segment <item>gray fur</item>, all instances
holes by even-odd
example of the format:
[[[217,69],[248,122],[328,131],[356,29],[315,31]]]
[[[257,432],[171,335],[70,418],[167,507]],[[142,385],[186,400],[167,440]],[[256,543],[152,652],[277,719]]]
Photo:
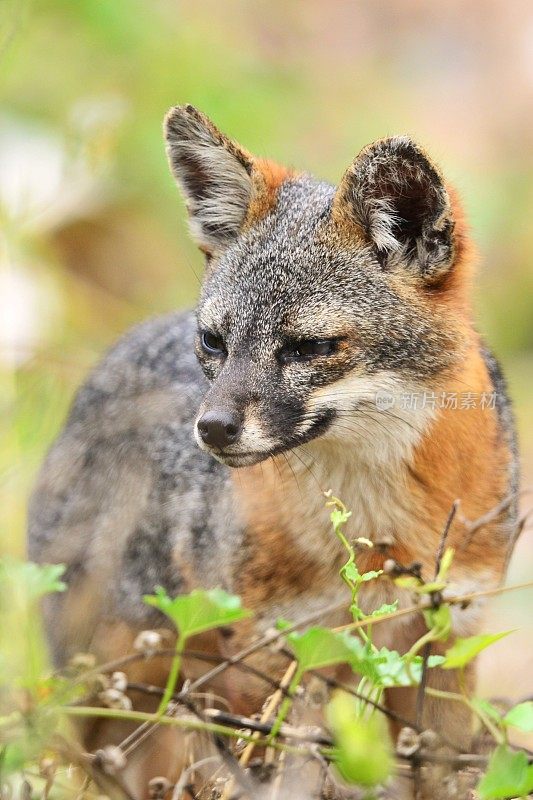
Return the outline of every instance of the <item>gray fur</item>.
[[[143,628],[157,620],[141,597],[161,584],[173,593],[190,590],[195,585],[229,587],[232,557],[239,549],[240,531],[238,510],[233,507],[227,469],[196,447],[193,437],[193,419],[207,385],[193,353],[194,316],[189,314],[173,314],[142,324],[131,331],[107,355],[77,394],[65,429],[49,452],[29,507],[29,557],[37,561],[67,562],[67,582],[73,585],[92,574],[101,589],[102,607],[99,616],[105,620],[121,619]],[[68,608],[69,592],[56,598],[49,629],[56,653],[65,656],[57,623],[59,608]],[[88,647],[94,630],[88,613],[86,630],[81,630],[77,648]],[[177,563],[192,565],[183,576]]]

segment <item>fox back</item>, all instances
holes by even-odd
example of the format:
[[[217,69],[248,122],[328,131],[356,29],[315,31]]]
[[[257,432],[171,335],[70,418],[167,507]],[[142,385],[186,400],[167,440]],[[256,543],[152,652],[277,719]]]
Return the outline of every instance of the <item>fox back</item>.
[[[353,510],[348,533],[374,542],[358,557],[360,569],[380,569],[388,558],[403,566],[419,561],[427,579],[432,574],[441,534],[454,501],[461,502],[448,536],[456,552],[451,581],[462,592],[494,587],[502,580],[516,525],[517,462],[512,417],[500,369],[474,328],[471,309],[472,252],[459,200],[428,156],[410,138],[399,136],[372,143],[355,158],[337,187],[255,157],[222,134],[192,106],[172,108],[164,125],[170,164],[186,199],[192,233],[206,257],[205,275],[196,313],[175,314],[141,324],[115,345],[78,393],[65,427],[46,459],[30,507],[30,556],[38,561],[67,563],[68,592],[50,601],[46,611],[55,658],[62,663],[76,650],[92,649],[105,659],[124,652],[139,630],[161,623],[141,597],[159,584],[173,594],[218,585],[240,594],[257,617],[231,638],[223,636],[207,645],[227,654],[282,615],[294,619],[344,597],[337,573],[343,553],[330,536],[322,492],[331,489]],[[381,627],[383,640],[400,650],[408,649],[424,630],[423,620]],[[374,582],[361,601],[371,609],[383,601],[411,602],[409,594],[384,578]],[[436,703],[425,706],[448,733],[463,741],[469,730],[461,711],[448,712]],[[475,633],[483,610],[479,602],[453,612],[455,634]],[[234,691],[235,703],[250,711],[266,689],[249,680]],[[411,690],[400,690],[389,700],[408,715]],[[453,675],[432,669],[436,686],[453,690]],[[501,508],[471,535],[472,522],[500,504]],[[165,682],[164,669],[150,680]]]

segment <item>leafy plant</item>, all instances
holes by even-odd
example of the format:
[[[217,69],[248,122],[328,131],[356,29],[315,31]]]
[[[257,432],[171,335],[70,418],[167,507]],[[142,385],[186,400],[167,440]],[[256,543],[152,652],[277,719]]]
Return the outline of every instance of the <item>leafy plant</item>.
[[[357,566],[357,549],[373,547],[366,538],[350,542],[345,530],[351,514],[338,499],[328,495],[333,532],[346,549],[347,559],[339,574],[349,591],[348,605],[353,622],[339,629],[278,619],[278,633],[267,635],[242,653],[268,646],[278,637],[294,660],[287,672],[287,683],[280,682],[279,699],[253,730],[254,720],[237,717],[209,708],[210,714],[184,718],[168,711],[189,641],[196,635],[244,621],[252,613],[241,606],[241,599],[220,589],[198,590],[172,598],[162,587],[144,598],[146,603],[164,614],[176,628],[176,645],[169,653],[172,661],[156,714],[134,710],[127,695],[128,676],[115,670],[118,664],[96,666],[86,655],[77,656],[65,672],[52,672],[48,665],[38,606],[44,595],[64,591],[63,567],[6,561],[0,563],[0,599],[3,623],[0,627],[1,695],[10,699],[0,715],[0,762],[3,775],[23,772],[34,763],[43,775],[42,758],[64,759],[64,752],[55,749],[69,717],[118,719],[148,727],[162,724],[215,735],[218,742],[241,738],[248,742],[248,753],[257,740],[275,749],[302,755],[307,752],[331,763],[344,781],[357,785],[369,799],[392,777],[395,761],[381,700],[385,688],[419,686],[426,669],[437,667],[462,671],[481,651],[512,632],[488,634],[456,639],[443,656],[419,654],[424,643],[448,638],[451,620],[450,605],[444,594],[454,551],[445,549],[435,578],[427,583],[417,574],[392,578],[404,588],[409,588],[419,600],[412,610],[423,613],[428,629],[406,654],[374,645],[373,628],[404,613],[396,601],[364,613],[358,597],[363,586],[375,580],[391,580],[379,569],[361,573]],[[443,700],[461,701],[473,711],[497,743],[476,789],[480,800],[503,800],[510,797],[523,797],[533,789],[533,768],[526,753],[509,745],[509,731],[513,728],[527,733],[533,731],[533,701],[524,701],[505,713],[486,700],[472,697],[464,689],[462,694],[439,693]],[[325,680],[322,670],[341,665],[350,668],[359,679],[353,694],[337,689],[326,709],[326,719],[334,739],[306,751],[306,734],[300,730],[301,748],[296,750],[290,740],[294,730],[284,724],[296,698],[305,688],[309,673]],[[98,753],[104,772],[111,774],[127,762],[122,750],[111,745]],[[159,646],[160,635],[154,630],[139,634],[139,652],[132,658],[151,658]],[[95,691],[104,708],[90,704]],[[215,666],[220,672],[240,658]],[[48,770],[45,788],[47,794],[53,781]],[[189,690],[186,683],[182,691],[184,700]],[[209,670],[199,683],[209,680]],[[425,685],[421,691],[434,691]],[[125,654],[125,663],[133,656]]]
[[[189,638],[200,633],[236,622],[248,617],[251,613],[241,607],[241,599],[237,596],[231,595],[218,588],[207,591],[196,589],[189,594],[170,598],[162,587],[157,587],[155,595],[146,595],[143,601],[156,608],[172,620],[178,631],[175,653],[165,691],[158,709],[158,714],[163,714],[174,693],[179,673],[183,651]]]
[[[529,764],[526,754],[522,751],[513,751],[507,746],[501,745],[494,752],[491,757],[485,774],[482,778],[477,788],[481,800],[502,800],[513,797],[526,797],[533,789],[533,765]]]

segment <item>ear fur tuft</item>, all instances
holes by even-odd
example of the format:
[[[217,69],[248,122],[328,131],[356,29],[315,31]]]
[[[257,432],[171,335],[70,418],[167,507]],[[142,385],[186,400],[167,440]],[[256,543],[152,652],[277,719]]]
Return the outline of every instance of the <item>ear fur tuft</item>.
[[[252,196],[253,186],[251,177],[253,162],[252,157],[235,143],[221,133],[209,119],[191,105],[173,107],[165,117],[164,130],[170,167],[185,196],[189,215],[192,235],[203,250],[209,253],[230,243],[238,234],[246,217]]]
[[[454,224],[449,196],[440,173],[419,146],[406,136],[396,136],[373,143],[361,152],[344,175],[335,198],[334,217],[343,225],[355,223],[361,235],[373,246],[376,256],[383,267],[392,267],[401,262],[411,267],[429,283],[436,283],[444,277],[453,263],[454,247],[453,233]]]

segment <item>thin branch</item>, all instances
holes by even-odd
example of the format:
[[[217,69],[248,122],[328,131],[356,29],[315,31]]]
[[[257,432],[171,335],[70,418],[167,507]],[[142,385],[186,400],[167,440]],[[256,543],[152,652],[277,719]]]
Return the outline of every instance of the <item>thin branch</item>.
[[[230,667],[235,665],[249,656],[266,646],[269,646],[281,638],[294,631],[336,611],[346,608],[346,601],[331,604],[302,618],[297,622],[282,630],[267,634],[229,658],[224,661],[204,675],[200,677],[189,686],[189,691],[194,691]]]
[[[258,721],[251,718],[235,714],[231,714],[212,708],[205,710],[206,716],[225,725],[228,725],[237,729],[249,730],[267,735],[271,733],[273,728],[274,723]],[[281,726],[279,734],[284,738],[327,746],[333,746],[333,741],[323,733],[313,733],[309,731],[303,731],[286,723]]]
[[[449,513],[441,535],[436,557],[435,572],[435,580],[437,579],[445,549],[448,536],[453,522],[460,504],[460,500],[456,499],[452,504],[451,508]]]
[[[448,605],[464,605],[476,600],[482,598],[495,596],[509,592],[533,588],[533,581],[528,581],[521,583],[508,586],[499,586],[491,589],[483,590],[462,595],[456,595],[446,596],[445,591],[443,594],[443,602]],[[332,629],[337,632],[344,630],[352,630],[369,625],[373,627],[384,622],[397,619],[403,616],[415,613],[419,613],[424,610],[432,607],[431,602],[423,601],[415,605],[376,617],[361,620]]]
[[[266,705],[259,721],[265,724],[284,697],[281,689],[274,693]],[[248,764],[256,744],[259,739],[259,735],[256,731],[252,736],[251,740],[241,755],[240,762],[241,767],[245,767]],[[297,667],[297,661],[292,661],[288,667],[281,681],[281,686],[286,689],[289,687],[296,671]],[[233,788],[233,782],[229,781],[224,790],[220,800],[228,800]],[[269,737],[268,742],[272,745]],[[276,721],[272,724],[276,726]]]

